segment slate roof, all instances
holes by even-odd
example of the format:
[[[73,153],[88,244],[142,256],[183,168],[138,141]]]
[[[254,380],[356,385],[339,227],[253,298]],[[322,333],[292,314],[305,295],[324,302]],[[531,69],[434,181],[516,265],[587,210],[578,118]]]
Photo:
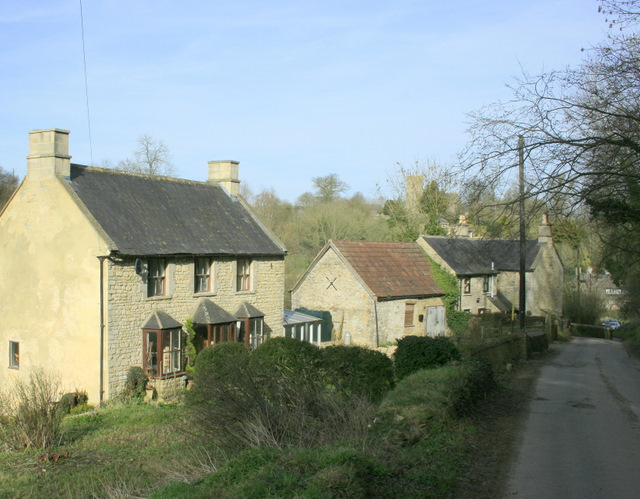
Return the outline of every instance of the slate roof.
[[[236,317],[226,311],[221,307],[208,299],[201,299],[198,304],[193,314],[193,322],[197,324],[213,324],[230,323],[237,321]]]
[[[458,275],[478,275],[493,274],[503,271],[519,271],[520,265],[520,244],[519,240],[461,238],[443,237],[429,237],[423,236],[423,238],[453,270]],[[527,271],[531,271],[535,260],[543,244],[535,240],[526,240],[526,252],[525,267]]]
[[[165,177],[148,177],[73,164],[71,168],[69,183],[81,201],[116,246],[112,249],[124,255],[178,255],[182,254],[263,256],[284,255],[286,250],[275,241],[237,198],[229,195],[219,184],[187,181]]]
[[[389,242],[338,240],[331,240],[329,244],[336,249],[377,298],[390,298],[432,296],[440,296],[444,294],[434,281],[431,274],[430,265],[422,248],[416,242]]]
[[[177,321],[167,313],[163,311],[153,311],[147,319],[142,327],[144,329],[168,329],[179,328],[183,325]]]

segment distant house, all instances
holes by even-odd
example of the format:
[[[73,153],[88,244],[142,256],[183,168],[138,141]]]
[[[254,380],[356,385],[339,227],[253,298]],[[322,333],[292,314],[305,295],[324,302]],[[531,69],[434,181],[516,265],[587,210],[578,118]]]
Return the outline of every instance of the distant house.
[[[319,253],[292,290],[292,308],[330,312],[334,340],[371,347],[381,346],[407,335],[423,335],[436,336],[445,334],[445,312],[442,299],[444,292],[434,283],[429,263],[422,249],[415,242],[391,242],[331,240]]]
[[[417,242],[431,258],[457,277],[461,296],[458,309],[476,314],[488,312],[508,312],[519,307],[520,242],[516,240],[492,239],[485,239],[466,237],[443,237],[421,236]],[[534,315],[553,315],[560,316],[562,312],[563,266],[552,241],[550,225],[545,215],[540,225],[538,240],[527,240],[525,264],[526,276],[526,312]]]
[[[122,390],[129,367],[141,366],[158,389],[167,391],[185,385],[184,326],[187,319],[193,318],[197,348],[223,341],[239,341],[251,348],[270,335],[283,335],[284,248],[259,222],[239,196],[238,162],[228,161],[209,162],[209,180],[203,183],[164,177],[148,177],[71,164],[68,145],[69,131],[54,129],[30,131],[27,176],[0,215],[0,238],[2,242],[0,276],[0,312],[5,323],[0,333],[0,359],[8,359],[8,368],[0,369],[0,385],[39,366],[59,372],[66,389],[85,389],[94,403],[112,397]]]

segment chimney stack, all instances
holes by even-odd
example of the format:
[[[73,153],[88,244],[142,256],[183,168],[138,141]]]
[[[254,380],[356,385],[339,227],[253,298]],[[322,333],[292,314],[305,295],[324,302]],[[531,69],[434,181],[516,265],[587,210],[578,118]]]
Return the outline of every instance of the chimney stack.
[[[27,157],[27,176],[33,178],[42,179],[57,176],[69,177],[70,173],[69,136],[70,131],[57,129],[30,130],[29,145],[29,154]]]
[[[552,237],[551,226],[549,223],[548,214],[543,214],[541,224],[539,225],[538,236],[538,243],[552,243]]]
[[[219,161],[209,161],[208,182],[216,182],[221,184],[231,196],[238,196],[240,183],[239,178],[239,161],[223,160]]]

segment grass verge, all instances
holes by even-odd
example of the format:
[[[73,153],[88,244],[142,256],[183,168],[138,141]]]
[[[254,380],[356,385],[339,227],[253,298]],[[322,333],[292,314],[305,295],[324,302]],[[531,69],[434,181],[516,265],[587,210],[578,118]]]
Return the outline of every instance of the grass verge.
[[[448,497],[454,492],[457,479],[466,467],[466,450],[476,429],[471,422],[461,417],[461,399],[466,410],[483,397],[469,397],[470,386],[477,395],[491,388],[479,382],[478,367],[465,361],[437,369],[420,371],[404,379],[383,400],[362,438],[316,448],[246,449],[229,456],[222,456],[214,449],[205,449],[190,436],[187,408],[180,406],[156,406],[137,404],[117,405],[63,420],[63,443],[45,452],[29,449],[0,453],[0,497],[138,497],[161,498],[240,497]]]

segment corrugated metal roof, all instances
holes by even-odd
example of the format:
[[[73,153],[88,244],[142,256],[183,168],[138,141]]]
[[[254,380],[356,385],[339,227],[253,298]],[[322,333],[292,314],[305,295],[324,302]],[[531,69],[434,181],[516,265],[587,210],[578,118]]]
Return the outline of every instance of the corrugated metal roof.
[[[492,274],[501,271],[519,271],[520,259],[520,244],[518,240],[482,239],[443,237],[422,237],[454,271],[458,275],[475,275]],[[535,240],[526,240],[525,270],[530,271],[542,245]]]
[[[317,317],[297,311],[292,310],[288,309],[284,309],[284,324],[287,325],[303,323],[314,322],[322,322],[324,319]]]
[[[329,243],[340,253],[375,296],[379,298],[389,298],[431,296],[440,296],[444,294],[432,278],[430,265],[421,247],[416,242],[392,242],[337,240],[333,240]]]
[[[148,177],[118,172],[112,170],[71,165],[70,185],[91,214],[114,243],[119,253],[126,255],[172,255],[187,254],[210,255],[284,255],[285,251],[258,222],[238,199],[227,194],[223,188],[215,183],[192,182],[164,177]]]

